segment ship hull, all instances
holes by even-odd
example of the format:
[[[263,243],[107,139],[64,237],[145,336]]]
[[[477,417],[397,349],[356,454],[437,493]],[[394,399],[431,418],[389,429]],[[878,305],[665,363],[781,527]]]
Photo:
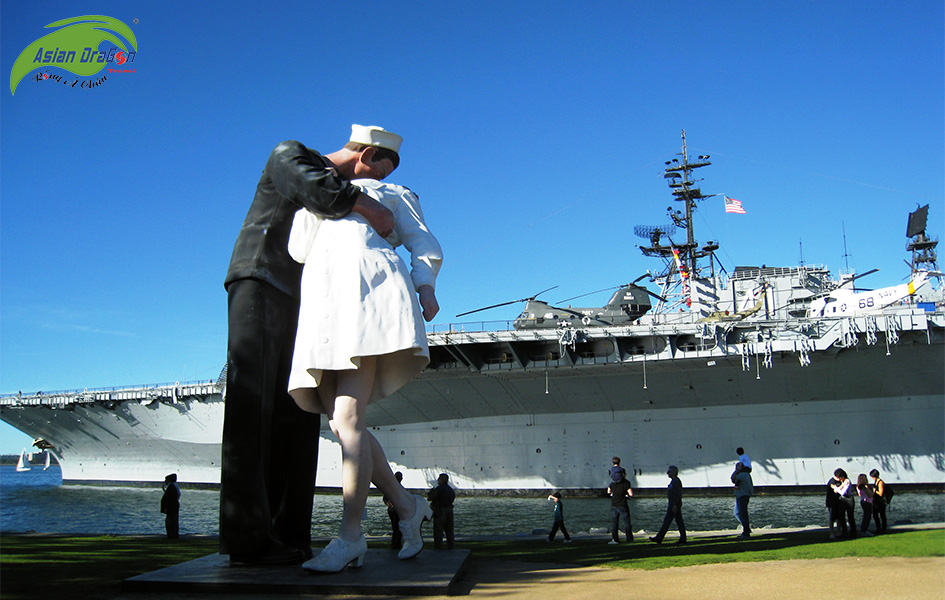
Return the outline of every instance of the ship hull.
[[[588,490],[604,488],[611,456],[620,455],[636,488],[664,488],[666,465],[677,464],[688,488],[727,488],[737,446],[744,446],[753,460],[755,486],[819,486],[840,466],[852,475],[878,468],[887,480],[910,484],[945,485],[945,356],[942,330],[931,322],[900,332],[894,344],[883,338],[842,347],[831,344],[808,354],[792,351],[796,342],[770,345],[768,353],[738,354],[736,346],[692,347],[671,336],[639,355],[618,353],[626,344],[613,331],[600,339],[611,341],[605,352],[567,354],[554,360],[528,360],[530,347],[548,341],[523,342],[512,334],[502,363],[475,359],[473,351],[491,352],[496,342],[448,340],[433,346],[434,365],[419,378],[393,396],[370,406],[368,420],[394,468],[404,472],[406,487],[427,488],[440,472],[449,472],[458,488],[486,493],[557,489]],[[223,402],[220,387],[210,384],[189,389],[138,389],[103,399],[89,394],[58,405],[48,398],[33,404],[4,405],[0,417],[21,430],[52,445],[66,483],[160,483],[167,473],[175,472],[183,483],[218,485]],[[340,488],[340,449],[329,432],[322,433],[317,487]],[[468,358],[451,367],[445,359],[454,354]]]

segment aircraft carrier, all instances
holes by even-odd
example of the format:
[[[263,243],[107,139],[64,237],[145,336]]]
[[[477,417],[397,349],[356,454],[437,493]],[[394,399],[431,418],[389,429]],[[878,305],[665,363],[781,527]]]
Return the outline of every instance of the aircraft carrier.
[[[467,493],[534,493],[551,489],[596,490],[606,487],[611,456],[620,456],[635,489],[665,488],[667,463],[677,464],[686,487],[728,492],[736,447],[744,447],[752,459],[754,484],[772,491],[822,485],[838,466],[853,474],[879,469],[887,482],[945,487],[945,305],[934,241],[925,235],[927,205],[908,216],[912,278],[907,284],[865,292],[855,291],[857,275],[832,276],[825,266],[739,267],[727,274],[715,260],[718,243],[697,244],[690,218],[704,196],[692,174],[709,163],[707,155],[690,160],[683,135],[683,152],[666,166],[665,177],[680,208],[669,212],[666,226],[638,226],[643,252],[663,265],[648,277],[658,294],[635,282],[617,289],[607,306],[598,308],[555,307],[531,297],[511,327],[440,325],[428,333],[432,361],[424,373],[394,395],[368,407],[368,421],[408,488],[428,488],[440,472],[448,472],[457,488]],[[0,397],[0,419],[33,437],[36,448],[50,451],[59,463],[65,483],[157,484],[174,471],[185,484],[218,485],[225,376],[215,381]],[[340,489],[340,448],[324,427],[316,485],[323,489]]]

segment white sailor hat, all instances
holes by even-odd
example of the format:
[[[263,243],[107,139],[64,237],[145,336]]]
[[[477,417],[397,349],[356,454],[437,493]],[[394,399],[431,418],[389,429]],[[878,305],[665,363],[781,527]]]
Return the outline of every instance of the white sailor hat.
[[[390,132],[378,126],[365,126],[354,124],[352,126],[352,132],[349,142],[371,146],[386,148],[398,154],[403,140],[400,135]]]

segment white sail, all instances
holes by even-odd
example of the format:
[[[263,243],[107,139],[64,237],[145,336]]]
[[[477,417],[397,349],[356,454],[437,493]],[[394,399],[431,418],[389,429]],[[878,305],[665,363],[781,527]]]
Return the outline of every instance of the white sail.
[[[27,458],[27,453],[24,447],[17,464],[16,469],[19,472],[25,471],[29,471],[30,469]]]
[[[47,450],[45,453],[45,457],[44,470],[48,470],[50,466],[51,462],[51,456],[49,451]]]

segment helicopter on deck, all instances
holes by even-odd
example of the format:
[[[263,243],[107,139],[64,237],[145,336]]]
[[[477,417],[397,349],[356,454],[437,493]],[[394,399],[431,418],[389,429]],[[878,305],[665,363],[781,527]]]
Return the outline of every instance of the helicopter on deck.
[[[601,327],[623,325],[634,322],[651,310],[650,296],[663,300],[663,298],[636,284],[649,274],[642,276],[635,281],[618,287],[604,307],[583,308],[558,307],[537,299],[537,296],[558,287],[549,288],[531,297],[501,303],[458,314],[457,317],[520,302],[526,303],[522,313],[512,322],[515,330],[552,329],[564,327]]]
[[[917,271],[909,282],[895,286],[886,287],[870,291],[860,292],[845,288],[839,288],[811,301],[808,316],[815,317],[845,317],[875,314],[880,314],[884,308],[899,303],[908,297],[913,296],[928,280],[930,273],[926,271]]]
[[[899,285],[870,290],[860,291],[846,287],[856,280],[879,270],[874,269],[846,280],[836,289],[811,299],[807,315],[811,317],[846,317],[881,314],[886,307],[902,303],[908,299],[917,297],[917,292],[936,277],[939,282],[937,297],[941,298],[941,284],[945,276],[938,268],[936,250],[938,240],[929,239],[926,235],[928,204],[910,213],[907,225],[906,237],[912,238],[906,249],[913,252],[912,262],[904,261],[910,267],[911,273],[910,280]]]

